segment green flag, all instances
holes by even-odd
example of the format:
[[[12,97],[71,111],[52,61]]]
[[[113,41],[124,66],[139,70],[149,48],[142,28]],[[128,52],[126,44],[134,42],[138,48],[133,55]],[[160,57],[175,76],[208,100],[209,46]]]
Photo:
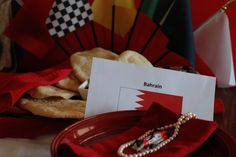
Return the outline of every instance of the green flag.
[[[141,10],[141,12],[145,13],[148,17],[153,18],[155,14],[156,10],[159,0],[145,0],[143,3]]]

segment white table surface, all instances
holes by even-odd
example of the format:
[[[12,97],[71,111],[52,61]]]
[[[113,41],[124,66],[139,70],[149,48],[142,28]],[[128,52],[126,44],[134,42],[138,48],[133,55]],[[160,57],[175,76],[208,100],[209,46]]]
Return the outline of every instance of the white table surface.
[[[10,138],[4,138],[0,139],[0,157],[50,157],[50,145],[55,135],[49,135],[47,136],[42,137],[35,139],[28,139]]]

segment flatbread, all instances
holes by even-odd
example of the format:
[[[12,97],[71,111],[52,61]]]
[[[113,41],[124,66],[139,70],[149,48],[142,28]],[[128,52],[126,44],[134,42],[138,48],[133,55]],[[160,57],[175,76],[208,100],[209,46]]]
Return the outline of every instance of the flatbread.
[[[18,106],[19,105],[22,108],[31,112],[32,114],[46,117],[53,118],[74,118],[79,119],[84,117],[85,108],[86,102],[84,101],[79,100],[61,99],[49,98],[51,99],[40,99],[26,98],[22,98],[19,102]]]
[[[76,77],[82,82],[89,79],[90,77],[92,62],[93,57],[102,58],[107,59],[114,60],[118,58],[118,55],[111,52],[112,51],[105,50],[101,48],[95,48],[89,51],[78,52],[74,54],[70,57],[71,64],[73,69],[73,71]]]
[[[33,98],[37,98],[39,99],[51,97],[60,97],[66,99],[68,99],[74,96],[78,96],[79,94],[79,93],[67,90],[61,89],[60,88],[49,85],[47,86],[39,86],[28,91],[27,93]]]
[[[80,95],[81,96],[83,100],[87,100],[88,90],[89,89],[79,88],[78,88]]]
[[[70,75],[61,80],[57,83],[54,85],[56,86],[63,89],[72,91],[77,92],[78,92],[78,87],[79,87],[81,83],[80,82],[74,74],[75,73],[71,73]]]
[[[87,100],[88,90],[89,84],[89,80],[84,81],[79,87],[78,90],[80,94],[80,96],[81,96],[83,100]]]
[[[146,66],[153,67],[153,65],[142,55],[134,51],[128,50],[126,51],[125,51],[122,53],[120,55],[117,60],[123,62],[127,63],[136,64],[144,65]]]

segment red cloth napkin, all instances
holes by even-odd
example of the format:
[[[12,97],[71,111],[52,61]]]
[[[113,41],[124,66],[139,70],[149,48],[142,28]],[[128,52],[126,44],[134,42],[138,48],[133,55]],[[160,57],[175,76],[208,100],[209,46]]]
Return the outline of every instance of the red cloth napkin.
[[[27,91],[35,87],[42,85],[50,85],[55,83],[67,76],[71,71],[71,68],[69,63],[68,62],[64,62],[64,63],[54,67],[41,71],[37,72],[25,73],[21,74],[17,73],[0,73],[0,103],[0,113],[5,111],[9,108],[13,106],[22,95]]]
[[[218,98],[215,98],[214,105],[214,114],[220,114],[224,113],[225,109],[224,107],[224,103],[222,99]]]
[[[60,65],[41,71],[37,72],[25,73],[19,74],[21,73],[0,73],[0,112],[4,112],[13,106],[24,93],[30,89],[42,85],[50,85],[55,83],[67,76],[71,72],[71,68],[69,62],[65,62]],[[55,119],[39,117],[35,116],[21,117],[12,117],[1,115],[0,118],[0,138],[10,137],[13,138],[34,138],[52,133],[56,133],[76,121],[72,120]]]
[[[78,145],[69,141],[61,145],[58,150],[58,157],[71,156],[96,157],[113,157],[117,156],[117,150],[120,145],[138,137],[148,130],[154,128],[164,126],[164,125],[176,122],[179,116],[167,109],[157,104],[153,104],[137,124],[137,125],[130,129],[116,136],[111,139],[108,139],[100,143],[88,146],[84,146]],[[188,155],[194,151],[202,144],[207,140],[210,135],[214,132],[217,127],[217,123],[202,120],[194,119],[181,126],[178,136],[174,140],[164,147],[158,151],[152,154],[148,155],[149,156],[167,157],[168,156],[182,157]],[[132,152],[132,149],[127,151]]]

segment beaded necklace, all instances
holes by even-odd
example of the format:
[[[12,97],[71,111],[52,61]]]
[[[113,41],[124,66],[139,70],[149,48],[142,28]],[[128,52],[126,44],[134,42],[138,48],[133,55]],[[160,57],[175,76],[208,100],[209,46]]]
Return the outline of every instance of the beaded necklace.
[[[196,119],[198,117],[194,114],[189,112],[189,113],[182,114],[178,119],[177,122],[172,124],[166,125],[162,127],[149,130],[139,137],[138,140],[142,140],[144,139],[155,131],[162,131],[168,129],[174,128],[174,131],[172,135],[168,138],[164,140],[159,143],[153,148],[142,151],[137,151],[137,153],[133,154],[125,154],[124,151],[127,148],[133,145],[134,145],[137,140],[138,139],[135,139],[121,145],[118,149],[117,154],[121,157],[141,157],[157,151],[163,147],[167,144],[174,140],[177,135],[178,135],[181,125],[192,119]]]

